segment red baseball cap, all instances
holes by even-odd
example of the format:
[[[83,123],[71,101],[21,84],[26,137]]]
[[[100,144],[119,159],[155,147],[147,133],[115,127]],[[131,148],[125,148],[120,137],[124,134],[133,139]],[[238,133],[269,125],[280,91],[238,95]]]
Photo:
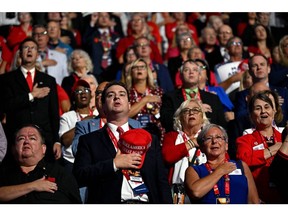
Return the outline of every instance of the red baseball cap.
[[[89,88],[90,90],[90,85],[87,81],[79,79],[77,82],[75,82],[72,88],[72,92],[74,92],[78,86],[82,86],[86,88]]]
[[[127,131],[121,135],[119,140],[118,145],[119,148],[123,154],[136,153],[142,155],[141,163],[138,168],[140,169],[142,166],[144,162],[147,150],[149,149],[151,145],[152,137],[150,133],[143,129],[139,128],[140,129],[131,129]]]

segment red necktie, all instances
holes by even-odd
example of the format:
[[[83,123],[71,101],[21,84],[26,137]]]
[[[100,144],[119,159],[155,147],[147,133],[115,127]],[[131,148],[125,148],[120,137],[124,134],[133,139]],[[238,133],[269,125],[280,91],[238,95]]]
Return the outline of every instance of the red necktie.
[[[30,71],[28,71],[27,74],[26,80],[30,90],[31,92],[33,88],[32,76]]]
[[[117,131],[119,134],[119,139],[120,137],[124,132],[123,128],[119,126],[117,129]]]

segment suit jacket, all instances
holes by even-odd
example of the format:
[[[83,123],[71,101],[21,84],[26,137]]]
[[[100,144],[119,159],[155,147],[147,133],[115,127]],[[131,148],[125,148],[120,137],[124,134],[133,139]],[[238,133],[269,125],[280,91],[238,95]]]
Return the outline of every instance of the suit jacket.
[[[77,151],[79,139],[80,136],[97,130],[100,129],[100,119],[101,118],[97,117],[96,118],[80,121],[76,123],[75,128],[74,137],[72,143],[72,151],[75,157]],[[129,118],[128,121],[130,123],[128,124],[132,126],[132,128],[141,128],[141,124],[139,121]]]
[[[172,131],[173,129],[173,117],[176,110],[178,109],[182,102],[184,102],[184,98],[182,93],[182,89],[177,89],[173,91],[168,93],[164,93],[162,100],[162,105],[160,111],[161,116],[160,118],[162,125],[166,130],[166,132]],[[203,91],[204,90],[199,90],[202,103],[210,105],[213,111],[212,113],[206,111],[206,115],[212,124],[213,123],[220,125],[225,128],[226,128],[226,121],[224,117],[224,114],[223,107],[218,96],[212,93]]]
[[[236,97],[237,99],[235,102],[235,118],[238,119],[243,119],[244,116],[249,116],[248,104],[246,100],[246,97],[249,93],[249,89],[246,89],[236,93]],[[280,96],[284,99],[284,103],[281,106],[283,115],[283,119],[282,122],[278,123],[277,126],[281,127],[285,127],[286,123],[288,119],[288,91],[286,88],[278,87],[270,85],[269,88],[273,91],[274,91]],[[246,124],[244,121],[242,124]]]
[[[59,141],[58,130],[59,132],[59,117],[58,100],[56,82],[54,78],[44,73],[35,70],[34,84],[38,82],[38,87],[49,87],[51,92],[45,97],[40,99],[36,98],[33,101],[29,101],[28,93],[30,92],[27,82],[20,68],[17,69],[6,74],[5,73],[1,79],[1,99],[4,113],[6,113],[7,126],[7,137],[10,142],[16,129],[25,124],[36,124],[44,131],[47,148],[47,157],[51,156],[53,144]]]
[[[107,125],[96,131],[84,135],[79,138],[79,145],[74,164],[74,174],[78,182],[79,186],[88,186],[88,203],[101,204],[116,204],[121,203],[121,192],[123,177],[122,170],[114,171],[113,163],[116,153],[114,146],[107,132]],[[172,197],[170,188],[167,177],[167,171],[164,166],[159,143],[156,137],[152,135],[153,139],[150,147],[146,154],[145,160],[140,172],[145,184],[149,191],[147,194],[149,198],[149,203],[172,203]]]

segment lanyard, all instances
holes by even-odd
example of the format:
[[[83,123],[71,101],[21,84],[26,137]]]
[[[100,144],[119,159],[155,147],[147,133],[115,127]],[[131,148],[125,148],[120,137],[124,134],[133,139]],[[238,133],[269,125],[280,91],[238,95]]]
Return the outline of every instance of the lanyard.
[[[109,127],[107,125],[107,131],[110,138],[117,152],[118,146],[118,140],[117,139]]]
[[[228,174],[226,174],[224,175],[224,179],[225,193],[226,197],[229,197],[230,193],[230,179]],[[213,188],[214,192],[214,193],[218,198],[220,194],[219,189],[217,184],[215,184]],[[210,174],[214,172],[213,171],[211,167],[208,163],[205,163],[205,167],[206,167]],[[225,163],[228,162],[227,158],[226,160],[225,158]]]
[[[79,112],[77,112],[77,117],[79,121],[82,121],[85,117],[82,117],[81,114]],[[92,116],[93,115],[93,111],[90,108],[88,116]],[[86,116],[87,117],[87,116]]]
[[[265,148],[270,147],[268,146],[272,146],[270,145],[272,144],[268,145],[267,141],[264,136],[260,133],[261,132],[257,130],[258,133],[261,139],[262,143],[263,143]],[[274,138],[273,144],[276,143],[277,143],[277,139],[275,134],[275,130],[273,127],[272,131],[273,129],[273,140]]]

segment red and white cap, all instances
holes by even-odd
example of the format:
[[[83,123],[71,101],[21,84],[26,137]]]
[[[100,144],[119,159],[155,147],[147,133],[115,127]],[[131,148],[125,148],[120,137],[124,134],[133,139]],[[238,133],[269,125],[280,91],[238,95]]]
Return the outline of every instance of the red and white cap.
[[[123,154],[136,153],[142,155],[141,163],[138,168],[140,169],[142,166],[144,162],[146,154],[151,145],[152,137],[150,133],[143,129],[139,128],[140,129],[131,129],[127,131],[121,135],[119,140],[118,145],[119,148]]]

